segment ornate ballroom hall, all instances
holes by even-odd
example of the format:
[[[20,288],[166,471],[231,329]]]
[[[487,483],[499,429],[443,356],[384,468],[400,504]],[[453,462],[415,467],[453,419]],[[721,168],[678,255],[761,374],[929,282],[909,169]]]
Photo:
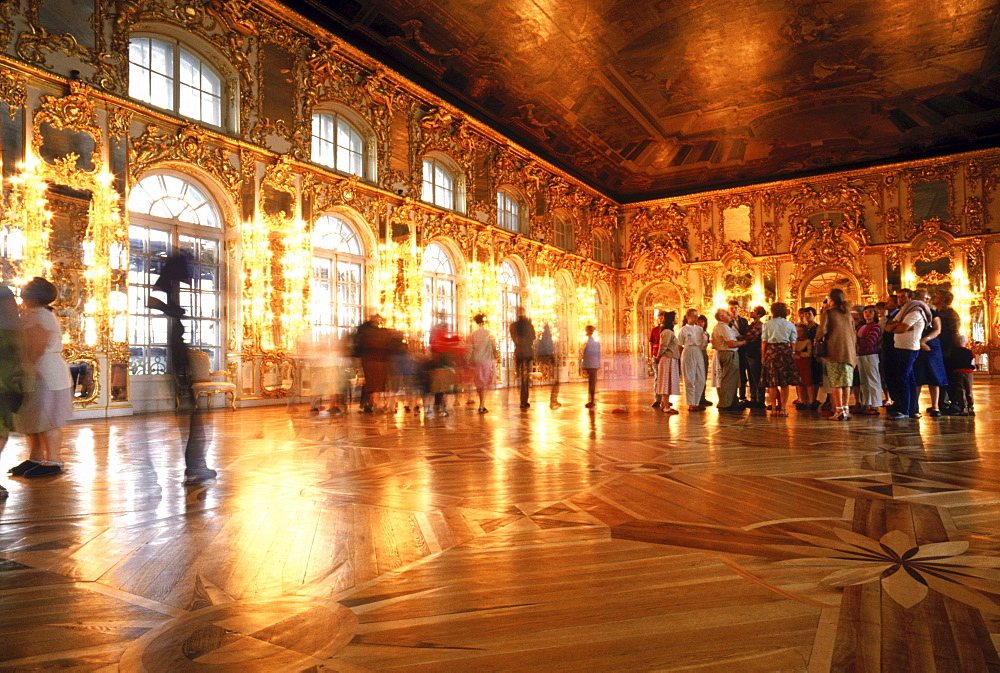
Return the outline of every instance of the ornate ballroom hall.
[[[16,294],[35,275],[56,285],[55,311],[73,381],[73,416],[62,437],[63,474],[34,480],[7,476],[27,455],[26,437],[13,432],[0,460],[0,664],[0,670],[577,671],[1000,671],[1000,418],[991,402],[1000,368],[1000,6],[990,0],[648,0],[498,0],[494,3],[447,0],[14,0],[0,3],[0,281]],[[659,312],[697,310],[710,318],[733,301],[744,318],[756,307],[819,308],[834,289],[852,306],[876,305],[900,288],[950,293],[974,358],[976,415],[890,420],[883,412],[832,424],[818,411],[723,413],[718,408],[668,415],[653,407],[653,367],[648,337]],[[427,349],[435,324],[463,340],[484,313],[498,346],[484,414],[467,388],[445,398],[450,414],[413,413],[402,398],[369,415],[357,406],[362,376],[344,350],[347,407],[311,404],[324,385],[313,362],[317,335],[342,350],[363,321],[376,314],[412,355]],[[179,292],[186,338],[208,371],[199,436],[216,479],[185,484],[184,448],[191,431],[172,377],[168,318],[156,308],[165,261],[180,251],[190,272]],[[517,403],[514,344],[506,327],[521,310],[552,333],[555,354],[530,370],[530,408]],[[589,408],[581,351],[590,325],[601,347],[596,406]]]

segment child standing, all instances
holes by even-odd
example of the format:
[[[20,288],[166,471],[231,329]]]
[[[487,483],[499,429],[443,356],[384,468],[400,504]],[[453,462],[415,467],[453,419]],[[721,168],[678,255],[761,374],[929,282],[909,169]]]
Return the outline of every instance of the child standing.
[[[793,347],[794,360],[802,382],[797,388],[797,399],[795,404],[796,410],[806,410],[814,400],[815,389],[812,375],[813,371],[812,342],[808,335],[808,327],[802,323],[796,326],[798,338]]]

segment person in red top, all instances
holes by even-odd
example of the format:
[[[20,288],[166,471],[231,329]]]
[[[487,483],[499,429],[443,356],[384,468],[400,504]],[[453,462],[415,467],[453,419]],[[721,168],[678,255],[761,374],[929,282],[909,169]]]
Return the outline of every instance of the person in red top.
[[[650,362],[657,362],[660,337],[660,333],[664,327],[666,316],[666,311],[659,310],[657,313],[656,323],[652,329],[648,339],[650,346]],[[651,407],[660,409],[663,397],[659,394],[655,394],[655,400]],[[654,392],[656,389],[656,384],[658,372],[658,367],[653,366],[654,380]]]

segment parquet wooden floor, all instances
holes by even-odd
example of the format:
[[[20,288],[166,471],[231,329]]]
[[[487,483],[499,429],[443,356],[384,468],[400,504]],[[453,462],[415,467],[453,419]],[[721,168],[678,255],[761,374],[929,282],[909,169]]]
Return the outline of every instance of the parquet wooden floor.
[[[633,393],[628,414],[613,414],[610,400],[589,414],[580,385],[563,386],[563,408],[550,410],[546,389],[533,390],[535,406],[523,412],[496,391],[489,415],[463,407],[446,418],[426,419],[412,414],[327,416],[297,405],[208,413],[209,464],[220,471],[216,482],[183,486],[182,425],[172,414],[74,423],[67,429],[64,475],[40,480],[7,479],[6,471],[24,458],[24,440],[12,437],[0,464],[11,497],[0,505],[0,670],[241,671],[648,671],[1000,671],[1000,411],[989,403],[1000,382],[977,382],[978,417],[889,421],[882,417],[831,423],[808,411],[777,420],[758,411],[723,415],[714,410],[666,416],[648,407],[649,393]]]

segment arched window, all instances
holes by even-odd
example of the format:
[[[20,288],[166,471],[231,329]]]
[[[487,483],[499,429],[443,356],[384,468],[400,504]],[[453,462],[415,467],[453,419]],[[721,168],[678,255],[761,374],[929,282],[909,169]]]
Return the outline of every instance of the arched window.
[[[575,248],[575,240],[573,224],[568,218],[560,215],[556,215],[553,222],[554,230],[554,243],[556,247],[572,252]]]
[[[424,333],[429,334],[430,328],[439,321],[442,316],[452,331],[456,330],[457,320],[457,279],[454,265],[450,256],[443,246],[432,242],[426,248],[423,255],[424,289]]]
[[[500,348],[502,365],[505,369],[514,366],[514,345],[506,326],[516,320],[518,307],[522,305],[522,296],[523,290],[520,275],[514,264],[510,260],[506,260],[501,264],[498,278],[501,297],[501,317],[500,326],[497,330],[500,334]]]
[[[130,39],[129,60],[129,95],[133,98],[192,119],[221,128],[225,121],[223,105],[224,95],[224,81],[220,74],[192,49],[174,39],[163,36],[134,36]]]
[[[449,166],[442,160],[436,157],[424,157],[423,164],[422,200],[445,209],[460,211],[462,207],[461,186],[458,172]]]
[[[170,174],[156,174],[144,178],[131,190],[128,201],[130,249],[128,288],[130,321],[129,332],[131,373],[138,375],[167,373],[168,343],[168,320],[162,313],[148,307],[150,296],[166,301],[163,291],[153,286],[168,256],[179,251],[188,256],[192,281],[181,284],[180,302],[185,311],[184,324],[186,341],[193,347],[209,353],[214,370],[222,367],[223,314],[222,259],[223,242],[222,219],[214,202],[200,187],[187,178]]]
[[[361,323],[364,303],[364,250],[362,242],[354,227],[344,219],[335,215],[323,215],[315,222],[313,233],[314,252],[310,310],[313,325],[339,338],[344,336]]]
[[[501,190],[497,192],[497,225],[512,232],[522,232],[522,214],[523,210],[520,203],[512,193],[506,190]]]
[[[595,233],[593,236],[593,256],[594,260],[606,265],[610,265],[611,261],[611,251],[610,240],[601,233]]]
[[[363,179],[370,179],[365,140],[359,129],[341,114],[336,112],[319,112],[312,116],[312,160],[343,173],[356,175]]]

